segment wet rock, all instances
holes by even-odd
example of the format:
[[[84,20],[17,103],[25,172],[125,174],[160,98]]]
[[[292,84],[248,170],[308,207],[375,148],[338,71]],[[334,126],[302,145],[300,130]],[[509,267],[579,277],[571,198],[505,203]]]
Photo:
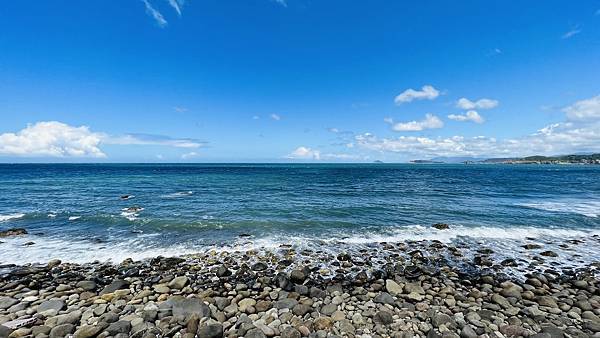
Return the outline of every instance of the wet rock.
[[[537,244],[533,244],[529,243],[531,244],[526,244],[522,246],[524,248],[528,250],[533,250],[542,248],[542,246]]]
[[[558,254],[553,251],[542,251],[544,252],[540,252],[541,257],[542,256],[551,257],[558,257]]]
[[[449,225],[445,223],[436,223],[431,226],[436,229],[441,230],[449,229]]]
[[[123,280],[117,279],[116,279],[108,285],[104,287],[100,294],[101,295],[112,293],[116,291],[121,289],[125,289],[129,287],[129,283]]]
[[[254,271],[263,271],[267,270],[268,266],[264,263],[262,262],[258,262],[254,264],[251,269]]]
[[[290,280],[294,283],[301,284],[306,280],[307,276],[307,275],[304,270],[295,269],[297,270],[293,270],[290,274]]]
[[[0,231],[0,238],[16,236],[24,235],[28,234],[27,230],[23,228],[11,228],[11,229]]]

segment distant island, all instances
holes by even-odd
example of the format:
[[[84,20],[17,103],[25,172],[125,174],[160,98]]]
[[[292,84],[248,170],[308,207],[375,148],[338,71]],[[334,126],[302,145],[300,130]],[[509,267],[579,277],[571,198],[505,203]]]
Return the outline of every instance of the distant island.
[[[503,158],[492,158],[482,159],[459,157],[461,158],[454,158],[450,157],[444,158],[437,158],[426,160],[419,159],[410,161],[410,163],[419,164],[429,164],[454,163],[475,164],[479,163],[488,164],[600,164],[600,153],[595,154],[577,154],[553,156],[544,156],[538,155],[525,157]]]

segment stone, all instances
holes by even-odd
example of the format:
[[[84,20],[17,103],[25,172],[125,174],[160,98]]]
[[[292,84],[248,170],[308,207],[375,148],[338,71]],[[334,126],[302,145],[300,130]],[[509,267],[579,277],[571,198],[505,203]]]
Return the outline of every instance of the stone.
[[[113,281],[113,282],[106,286],[104,288],[100,293],[100,295],[103,295],[115,292],[115,291],[128,288],[129,284],[126,281],[118,279]]]
[[[0,296],[0,310],[3,310],[9,308],[15,304],[19,303],[18,302],[18,300],[13,298],[4,296]]]
[[[99,322],[98,325],[84,325],[77,329],[74,334],[74,338],[89,338],[97,336],[97,335],[108,327],[108,323],[103,322]]]
[[[387,311],[379,311],[373,317],[373,321],[378,324],[384,325],[388,325],[392,323],[393,323],[393,318],[391,314]]]
[[[109,335],[115,335],[121,333],[128,334],[131,329],[131,323],[128,321],[124,320],[120,320],[110,324],[105,330]]]
[[[499,294],[493,294],[491,298],[492,302],[493,302],[501,306],[506,309],[510,308],[511,306],[511,305],[506,298]]]
[[[156,284],[158,285],[154,285],[153,288],[156,293],[163,294],[167,294],[171,291],[169,287],[163,284]]]
[[[168,287],[174,289],[180,290],[184,288],[189,282],[189,278],[185,276],[180,276],[176,277],[168,283]]]
[[[552,308],[558,308],[558,306],[555,300],[550,296],[541,296],[536,299],[538,303],[540,306],[544,306]]]
[[[389,279],[387,279],[385,285],[386,289],[390,294],[395,296],[403,293],[403,286],[400,285],[393,280]]]
[[[23,228],[11,228],[11,229],[0,231],[0,238],[16,236],[24,235],[28,234],[27,230]]]
[[[272,309],[272,303],[269,301],[263,300],[261,300],[257,302],[255,306],[257,312],[263,312],[269,310],[271,307]]]
[[[199,328],[198,333],[198,337],[207,338],[219,338],[223,337],[223,328],[222,324],[218,323],[214,323],[216,324],[210,324]]]
[[[393,305],[395,302],[394,298],[388,293],[386,292],[382,292],[380,293],[372,300],[376,303],[384,304],[388,304]]]
[[[81,281],[76,284],[76,287],[79,288],[83,289],[85,291],[92,291],[96,289],[97,287],[96,283],[93,281],[88,280],[84,281]]]
[[[301,284],[306,280],[307,276],[307,275],[303,270],[295,269],[290,274],[290,279],[293,283],[300,284]]]
[[[335,312],[337,310],[337,306],[333,304],[327,304],[321,308],[320,312],[325,315],[328,316]]]
[[[315,330],[329,330],[333,325],[333,321],[328,317],[319,317],[313,321],[313,326]]]
[[[460,333],[460,337],[463,338],[474,338],[478,337],[477,333],[469,325],[465,325],[462,329]]]
[[[244,298],[238,302],[238,307],[239,311],[243,312],[247,312],[248,308],[253,307],[256,305],[256,301],[254,299],[250,298]]]
[[[44,312],[48,310],[53,310],[57,312],[60,311],[65,308],[66,305],[64,301],[60,299],[50,299],[40,304],[37,308],[37,312],[39,313]]]
[[[265,263],[261,262],[258,262],[254,264],[251,269],[254,271],[263,271],[267,269],[268,267]]]
[[[301,333],[295,328],[291,326],[287,326],[281,333],[281,338],[301,338]]]
[[[246,333],[244,336],[244,338],[266,338],[266,336],[263,332],[263,331],[258,328],[254,328],[246,332]]]
[[[198,298],[184,298],[180,296],[174,296],[166,301],[172,306],[172,312],[174,316],[181,316],[187,319],[190,315],[196,313],[202,318],[206,317],[210,317],[211,312],[209,307],[205,304]]]
[[[71,324],[64,324],[56,326],[50,330],[49,337],[52,338],[63,338],[72,333],[75,331],[75,325]]]
[[[436,229],[441,230],[449,229],[449,225],[445,223],[436,223],[431,226]]]
[[[540,252],[541,257],[542,256],[551,257],[558,257],[558,254],[552,251],[542,251],[544,252]]]
[[[308,305],[304,304],[298,304],[292,309],[292,313],[297,316],[302,317],[307,313],[309,313],[312,309],[312,307]]]
[[[294,299],[288,298],[284,298],[275,302],[275,307],[278,309],[293,309],[298,303],[298,301]]]
[[[435,328],[438,328],[443,325],[449,326],[446,324],[452,323],[453,325],[453,320],[449,315],[442,313],[437,312],[439,313],[434,314],[432,318],[432,323]]]

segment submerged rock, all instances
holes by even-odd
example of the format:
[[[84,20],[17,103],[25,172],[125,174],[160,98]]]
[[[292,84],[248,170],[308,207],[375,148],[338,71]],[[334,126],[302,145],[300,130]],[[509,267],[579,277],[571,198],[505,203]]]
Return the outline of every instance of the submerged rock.
[[[11,229],[0,231],[0,238],[7,237],[17,236],[24,235],[28,234],[27,230],[23,228],[11,228]]]

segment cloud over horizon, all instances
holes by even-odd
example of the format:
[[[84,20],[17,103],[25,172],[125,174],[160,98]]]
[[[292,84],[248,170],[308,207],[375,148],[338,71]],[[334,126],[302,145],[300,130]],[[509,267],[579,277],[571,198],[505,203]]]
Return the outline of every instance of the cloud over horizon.
[[[384,119],[385,122],[391,124],[392,130],[397,131],[421,131],[427,129],[438,129],[443,127],[444,125],[443,121],[436,116],[428,113],[423,120],[418,121],[400,122],[395,123],[393,119],[389,118]]]

